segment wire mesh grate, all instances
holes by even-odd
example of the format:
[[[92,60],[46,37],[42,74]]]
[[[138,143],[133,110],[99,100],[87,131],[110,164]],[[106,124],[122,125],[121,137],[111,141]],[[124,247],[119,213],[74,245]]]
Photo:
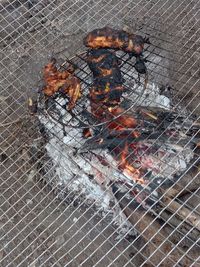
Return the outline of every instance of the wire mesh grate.
[[[2,1],[0,5],[1,19],[1,62],[0,68],[1,86],[0,104],[1,108],[0,140],[1,144],[0,154],[1,182],[1,217],[0,221],[1,235],[0,259],[2,266],[199,266],[199,225],[191,226],[190,220],[199,216],[199,182],[198,165],[199,155],[194,150],[195,160],[170,188],[170,196],[165,192],[156,203],[147,209],[141,209],[141,205],[133,206],[134,202],[127,198],[130,187],[125,188],[127,192],[123,194],[119,189],[115,193],[118,201],[110,203],[111,209],[117,213],[118,225],[110,211],[103,211],[96,208],[97,203],[84,198],[81,192],[75,193],[69,189],[72,180],[62,184],[58,177],[58,164],[47,153],[49,140],[58,141],[51,144],[56,154],[64,160],[66,147],[71,145],[66,142],[58,143],[63,141],[63,129],[68,131],[66,140],[79,140],[80,132],[74,131],[77,121],[83,123],[81,130],[88,126],[89,117],[83,121],[88,105],[88,94],[92,81],[92,75],[85,61],[86,54],[83,52],[82,39],[88,31],[108,24],[113,27],[123,28],[125,26],[144,36],[150,36],[151,44],[145,47],[144,55],[147,59],[149,81],[154,83],[165,97],[170,97],[173,110],[177,110],[179,115],[184,117],[181,127],[190,119],[197,123],[199,119],[199,24],[199,2],[194,0],[190,1],[130,1],[126,0],[116,1],[39,1],[35,0],[25,1]],[[39,97],[39,118],[29,115],[26,102],[29,95],[33,99],[38,99],[37,90],[43,66],[54,56],[62,62],[69,58],[77,67],[75,74],[81,80],[83,95],[76,107],[68,124],[61,124],[66,110],[67,99],[58,96],[45,104]],[[121,61],[121,71],[124,77],[127,92],[122,99],[132,104],[136,105],[146,93],[137,90],[144,85],[144,76],[139,83],[134,66],[134,59],[128,60],[125,53],[121,52],[117,54]],[[84,167],[80,170],[74,161],[71,166],[61,165],[64,173],[79,169],[72,179],[77,180],[79,174],[86,175]],[[99,166],[91,160],[92,156],[84,152],[81,157],[89,165],[98,170]],[[120,224],[128,221],[132,222],[122,235]],[[103,190],[109,195],[112,184]],[[112,166],[111,173],[118,171],[117,166]],[[185,192],[181,197],[172,194],[178,189],[179,195]],[[171,163],[164,161],[168,170]],[[45,117],[46,121],[41,124],[41,117]],[[193,136],[198,138],[198,131]],[[158,202],[164,206],[157,206]],[[78,115],[82,120],[77,120]]]

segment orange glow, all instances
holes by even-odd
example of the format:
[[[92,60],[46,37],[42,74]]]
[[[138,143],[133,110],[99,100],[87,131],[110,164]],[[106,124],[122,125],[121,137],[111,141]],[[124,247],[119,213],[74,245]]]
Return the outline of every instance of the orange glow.
[[[124,113],[124,109],[120,107],[109,107],[108,109],[110,113],[112,113],[114,115],[118,115],[122,113],[123,111]]]
[[[142,185],[146,184],[145,183],[144,179],[142,178],[141,177],[140,171],[132,166],[133,165],[130,165],[127,159],[128,155],[128,144],[126,143],[124,148],[121,154],[121,158],[119,166],[119,168],[123,170],[124,175],[126,175],[130,176],[133,180],[133,181],[138,183]]]
[[[108,125],[108,128],[112,130],[121,131],[126,130],[125,127],[124,127],[116,122],[114,120],[112,123],[111,121]]]
[[[101,70],[101,75],[103,76],[107,76],[112,74],[112,69],[106,69],[100,68]]]
[[[123,115],[119,117],[115,120],[118,122],[118,123],[127,128],[134,128],[137,124],[137,122],[134,118],[127,115]]]
[[[119,115],[124,112],[124,109],[120,107],[108,107],[108,111],[114,115],[114,116],[118,116],[113,122],[108,125],[108,128],[117,130],[121,131],[122,130],[126,130],[126,128],[135,128],[137,124],[137,120],[134,118],[126,114],[123,114],[120,116]]]
[[[136,169],[131,165],[127,163],[125,166],[125,169],[124,167],[123,173],[128,175],[131,176],[132,179],[136,182],[142,185],[146,184],[145,183],[144,179],[140,177],[140,171],[137,169]]]
[[[142,178],[139,170],[134,168],[128,161],[129,151],[128,143],[126,141],[124,148],[121,153],[120,163],[119,164],[119,168],[122,169],[124,174],[129,176],[136,182],[142,185],[146,184],[145,183],[144,179]],[[137,125],[137,123],[136,119],[126,114],[124,114],[118,117],[113,121],[108,124],[108,128],[111,129],[118,131],[123,131],[131,128],[135,128]],[[116,116],[120,115],[124,110],[123,108],[119,107],[109,107],[108,110],[111,113]],[[140,136],[140,132],[137,131],[137,130],[133,130],[131,134],[134,138],[138,138]]]
[[[132,117],[130,117],[126,115],[123,115],[119,117],[112,121],[113,122],[108,123],[108,128],[111,129],[119,131],[121,131],[131,128],[135,128],[137,124],[137,121]],[[138,135],[138,132],[135,131],[135,134]]]
[[[141,135],[140,132],[135,130],[135,131],[132,132],[132,136],[135,138],[141,137],[139,136]]]
[[[127,163],[128,148],[128,146],[126,142],[124,149],[121,154],[121,159],[120,166],[123,170],[124,169]]]
[[[83,128],[83,136],[86,138],[88,138],[92,136],[92,133],[90,129],[89,128],[85,128],[84,130]]]

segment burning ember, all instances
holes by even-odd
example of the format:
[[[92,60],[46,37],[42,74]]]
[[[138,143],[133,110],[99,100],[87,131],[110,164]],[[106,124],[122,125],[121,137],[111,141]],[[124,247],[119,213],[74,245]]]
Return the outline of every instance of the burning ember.
[[[126,82],[123,73],[123,62],[116,54],[115,50],[120,50],[129,53],[129,61],[132,56],[136,57],[135,70],[141,74],[146,74],[146,69],[142,55],[145,43],[150,42],[138,35],[131,35],[123,31],[118,31],[108,28],[103,28],[89,33],[84,40],[84,44],[91,49],[81,59],[92,74],[92,85],[84,91],[83,87],[85,71],[78,74],[71,64],[65,70],[57,69],[55,60],[44,67],[44,86],[43,91],[48,108],[44,109],[44,107],[40,102],[40,110],[43,110],[43,115],[39,115],[40,120],[48,131],[50,138],[46,148],[55,165],[55,170],[60,179],[60,183],[66,184],[70,190],[86,195],[88,199],[94,200],[105,209],[109,209],[109,201],[114,198],[110,189],[110,184],[115,184],[120,189],[129,192],[134,201],[146,209],[151,201],[158,199],[158,193],[155,189],[159,186],[168,187],[175,182],[188,167],[196,160],[194,151],[198,138],[199,124],[194,118],[179,114],[171,108],[170,99],[160,94],[158,87],[148,82],[147,87],[143,93],[144,86],[135,84],[130,95],[127,89]],[[127,96],[132,99],[133,105],[128,105]],[[136,93],[140,94],[139,98],[137,94],[137,103],[135,103]],[[89,83],[89,78],[85,81]]]
[[[143,178],[141,178],[141,175],[139,169],[134,168],[131,164],[130,165],[127,159],[129,155],[128,146],[127,142],[125,145],[125,147],[121,154],[121,160],[119,164],[119,169],[120,167],[123,171],[124,175],[129,176],[132,178],[135,183],[138,183],[142,185],[146,183],[145,182]]]

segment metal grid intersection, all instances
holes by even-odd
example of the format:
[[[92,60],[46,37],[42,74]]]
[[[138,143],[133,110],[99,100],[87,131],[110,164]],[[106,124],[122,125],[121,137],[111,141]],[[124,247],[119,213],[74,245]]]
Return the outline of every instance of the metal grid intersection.
[[[9,36],[11,40],[2,50],[4,54],[2,62],[4,70],[8,73],[3,78],[3,93],[12,98],[16,105],[12,107],[8,104],[1,112],[7,116],[3,117],[1,126],[2,130],[2,135],[7,145],[6,149],[12,147],[14,142],[10,143],[9,139],[10,135],[13,135],[12,122],[17,120],[23,115],[19,111],[24,109],[24,105],[21,101],[21,96],[26,96],[26,92],[18,88],[26,88],[27,84],[31,84],[27,79],[23,79],[27,71],[22,67],[32,63],[35,54],[26,60],[15,69],[9,69],[10,66],[5,65],[4,60],[14,59],[11,57],[26,42],[34,40],[34,45],[29,47],[36,50],[37,56],[41,55],[49,44],[59,40],[60,36],[66,34],[66,30],[62,30],[63,22],[58,26],[59,30],[59,35],[54,37],[46,44],[42,42],[49,35],[51,35],[51,31],[47,24],[43,24],[41,18],[36,16],[51,7],[51,11],[48,11],[47,17],[56,11],[60,9],[60,14],[53,19],[57,19],[64,16],[71,17],[73,21],[70,26],[75,28],[77,32],[81,29],[85,31],[105,23],[123,24],[122,17],[129,19],[131,11],[136,16],[144,11],[145,15],[151,14],[150,18],[146,21],[144,29],[138,29],[141,34],[151,34],[152,40],[155,40],[156,44],[147,48],[146,55],[160,56],[160,62],[155,62],[153,56],[148,64],[155,64],[151,74],[158,77],[158,85],[165,77],[165,70],[169,69],[163,63],[162,59],[168,59],[171,64],[176,64],[175,77],[172,75],[171,80],[174,87],[178,89],[175,93],[179,98],[177,105],[185,102],[186,96],[196,88],[199,82],[197,65],[198,63],[198,56],[195,60],[193,56],[197,54],[197,46],[199,41],[199,29],[190,33],[191,28],[187,27],[195,17],[196,21],[193,26],[198,25],[198,13],[199,15],[198,1],[176,1],[172,4],[171,1],[158,1],[146,10],[145,9],[150,3],[142,1],[119,1],[102,3],[98,1],[94,3],[77,1],[71,3],[67,1],[56,3],[56,1],[51,1],[38,10],[29,22],[30,24],[21,34],[13,35],[15,31],[19,32],[27,20],[20,24],[18,23],[15,29],[8,29],[12,24],[8,18],[19,6],[23,6],[24,10],[19,17],[19,18],[37,8],[40,4],[33,1],[27,1],[29,5],[24,1],[10,1],[11,12],[7,5],[1,5],[2,11],[6,11],[6,15],[3,13],[2,21],[7,23],[8,28],[4,28],[6,35],[2,40],[4,42]],[[110,240],[117,230],[112,225],[108,225],[102,230],[98,230],[98,227],[104,219],[100,218],[98,222],[89,229],[77,242],[81,244],[87,238],[88,244],[74,255],[73,250],[78,246],[75,243],[67,252],[60,256],[57,252],[63,248],[74,239],[75,241],[78,233],[84,232],[84,227],[89,224],[98,213],[96,211],[89,219],[86,215],[89,209],[83,212],[78,219],[85,218],[85,223],[78,228],[79,224],[75,220],[66,231],[68,234],[74,226],[77,230],[71,236],[55,249],[52,252],[51,248],[54,247],[54,243],[48,246],[42,242],[36,247],[29,251],[28,250],[39,238],[45,231],[45,229],[38,234],[34,232],[36,228],[31,226],[31,221],[26,225],[21,228],[20,224],[23,218],[20,214],[24,207],[28,207],[28,203],[24,201],[23,196],[29,192],[32,188],[25,189],[24,194],[19,191],[24,188],[24,181],[15,181],[16,185],[19,184],[16,191],[12,192],[9,197],[5,197],[7,191],[9,191],[9,180],[16,175],[19,169],[26,165],[26,161],[22,165],[12,159],[16,152],[12,151],[8,156],[11,161],[8,169],[3,169],[2,176],[4,179],[2,182],[2,206],[11,200],[16,194],[18,197],[18,202],[22,201],[24,205],[20,208],[12,204],[7,211],[3,211],[2,215],[6,216],[9,220],[1,227],[6,229],[6,225],[18,214],[22,218],[2,235],[9,236],[9,232],[17,230],[17,234],[5,244],[9,247],[12,244],[14,239],[19,236],[21,240],[5,254],[0,259],[5,266],[27,266],[27,260],[30,255],[35,254],[35,259],[31,261],[32,266],[39,264],[39,266],[47,266],[50,258],[54,260],[51,266],[73,266],[72,264],[84,266],[103,266],[103,260],[107,258],[106,266],[122,266],[122,263],[117,261],[120,256],[124,255],[125,260],[123,266],[138,266],[134,262],[136,255],[142,253],[142,250],[147,244],[137,249],[134,244],[139,236],[123,248],[117,248],[121,241],[114,243]],[[194,242],[187,250],[183,252],[178,262],[174,261],[172,254],[173,250],[177,250],[178,244],[165,254],[158,265],[151,261],[152,254],[148,257],[143,255],[144,261],[139,266],[144,266],[151,263],[153,266],[160,266],[167,257],[173,266],[180,266],[181,259],[185,257],[190,257],[188,253],[196,243]],[[162,17],[162,25],[166,24],[169,29],[177,22],[176,28],[180,25],[182,31],[180,35],[188,40],[183,44],[180,38],[177,42],[176,34],[168,35],[166,27],[163,31],[156,28],[156,23],[157,17]],[[85,252],[101,235],[105,238],[92,252],[87,255],[80,261],[79,256]],[[32,23],[43,27],[38,30],[42,32],[44,29],[48,32],[42,38],[38,39],[37,35],[28,31],[33,27]],[[26,236],[24,229],[29,229],[28,233],[34,233],[34,238],[28,244],[26,248],[20,248]],[[163,48],[162,37],[158,37],[158,33],[165,34],[170,38],[170,42],[163,40],[169,43],[169,48]],[[173,59],[162,53],[170,53],[175,41],[178,48],[173,53],[177,56]],[[199,91],[196,91],[184,107],[191,107],[193,100],[199,96]],[[59,229],[71,219],[76,212],[78,208],[73,210],[69,217],[63,221],[63,223],[57,225]],[[128,257],[126,252],[133,245],[137,251],[132,258]],[[40,183],[37,182],[38,191],[36,195],[31,194],[31,199],[35,201],[42,191]],[[44,195],[39,202],[36,201],[36,206],[40,206],[43,199],[48,199],[53,189]],[[102,252],[95,262],[89,262],[89,259],[98,252]],[[18,97],[14,97],[14,91],[9,90],[9,87],[13,85],[13,78],[20,84],[14,85],[15,93]],[[29,208],[25,218],[30,212],[36,217],[44,211],[35,212]],[[34,164],[32,164],[24,171],[24,175],[33,170]],[[37,262],[48,250],[48,257],[39,263]],[[44,252],[39,252],[39,255],[33,253],[39,250],[40,246],[45,246]],[[113,231],[108,235],[102,231],[110,227]],[[199,104],[192,108],[191,113],[196,113],[199,107]],[[17,152],[27,143],[24,140],[17,148]],[[190,266],[200,266],[196,258]],[[95,229],[98,233],[94,238],[89,235]],[[110,248],[106,252],[102,245],[110,244]],[[39,225],[52,214],[49,214],[37,223]],[[72,205],[71,203],[68,207],[65,207],[62,213],[67,212]],[[118,253],[114,258],[111,253],[115,248]],[[12,48],[15,42],[16,47],[15,51],[11,50],[6,51],[7,48]],[[66,200],[64,199],[58,203],[55,209],[59,207]],[[19,258],[27,250],[29,254],[25,257]],[[12,115],[8,116],[6,112],[10,107]],[[54,196],[50,201],[47,206],[51,206],[54,201]],[[58,230],[56,229],[46,239],[48,240]],[[75,9],[71,11],[71,16],[66,13],[74,6]],[[81,17],[83,17],[88,14],[87,20],[82,21]],[[46,167],[50,174],[52,165]],[[153,235],[148,241],[153,245]],[[186,23],[182,24],[187,15],[189,17]],[[74,15],[82,9],[82,15]],[[71,260],[66,259],[67,254],[71,255]],[[161,228],[170,222],[170,217]],[[192,41],[194,36],[198,37],[197,41]],[[158,65],[164,74],[156,69]],[[143,221],[144,215],[143,214],[138,222]],[[156,249],[154,253],[160,249],[161,243]],[[65,4],[68,4],[68,8],[62,9]],[[101,6],[101,9],[95,10],[96,6]],[[178,229],[174,229],[169,236],[173,234]],[[13,208],[15,213],[8,214]],[[180,243],[185,238],[183,236],[178,243]],[[98,22],[94,20],[97,16],[99,18]],[[26,132],[24,136],[31,137]],[[14,171],[10,168],[14,166],[16,168]],[[50,228],[54,221],[47,226]],[[10,173],[6,179],[6,172]],[[188,205],[184,200],[182,204]],[[16,58],[15,63],[18,63],[18,58]],[[23,40],[18,42],[21,36]],[[20,127],[16,126],[18,132]],[[152,224],[156,219],[152,219]],[[35,18],[36,22],[31,21]],[[33,216],[32,221],[36,220]],[[129,10],[125,9],[129,6]],[[56,177],[52,176],[52,180]],[[62,217],[61,213],[58,217]],[[18,2],[18,5],[13,3]],[[113,10],[117,12],[112,13]],[[18,159],[24,155],[22,154]]]
[[[76,72],[76,76],[82,81],[82,87],[84,90],[85,98],[87,94],[87,89],[92,85],[92,81],[91,84],[86,81],[91,80],[91,76],[92,76],[90,71],[88,68],[86,61],[85,53],[81,53],[81,54],[74,57],[72,58],[74,59],[67,60],[61,65],[64,66],[68,63],[70,64],[70,63],[76,66],[77,68]],[[134,67],[133,63],[129,62],[132,60],[127,60],[127,56],[128,57],[125,53],[121,53],[120,57],[119,57],[122,63],[121,64],[121,70],[122,74],[126,75],[128,71],[132,70],[132,75],[133,76],[129,75],[127,76],[132,80],[135,75]],[[160,218],[162,212],[158,213],[152,222],[152,225],[156,219]],[[174,229],[174,225],[170,223],[170,218],[163,224],[163,228],[167,223],[170,224]],[[192,242],[195,241],[190,238],[188,235],[182,237],[182,239],[180,239],[179,243],[187,236]],[[170,258],[170,254],[166,256],[168,256],[173,264],[175,265],[177,263],[172,259]],[[142,266],[146,263],[146,261],[150,262],[152,261],[147,258],[146,259]],[[181,201],[180,201],[182,205],[186,204],[185,205],[190,208],[185,202]],[[175,106],[175,110],[180,104],[180,102],[178,102]],[[180,189],[180,193],[184,191],[186,189],[184,188]],[[196,179],[195,175],[190,182],[191,183],[193,182],[192,181]],[[133,106],[137,106],[137,101],[133,103]],[[167,169],[170,165],[170,161],[169,164],[165,164]],[[189,190],[188,190],[192,195],[196,193]],[[152,237],[149,241],[149,243],[151,243],[154,236],[152,236]],[[198,240],[196,240],[193,245],[193,246],[198,243]],[[146,214],[150,211],[152,207],[151,206],[147,212],[146,210]],[[184,257],[184,252],[179,248],[177,249],[182,252]],[[87,125],[82,128],[90,126],[92,127],[94,125]],[[188,254],[187,257],[191,260],[193,260]],[[55,99],[54,101],[59,105],[61,105]],[[54,121],[55,119],[58,123],[60,122],[54,118],[56,117],[52,117]],[[65,126],[70,128],[70,125],[66,124]],[[134,211],[140,208],[140,205],[134,210]],[[137,252],[137,253],[141,252],[143,247]],[[194,165],[199,160],[197,159],[194,163]],[[68,242],[73,238],[75,237],[73,235]],[[98,166],[93,166],[93,167],[98,169]],[[79,196],[79,195],[75,196],[78,200]],[[130,259],[126,264],[126,265],[130,263]],[[176,231],[180,232],[179,230],[175,229],[173,230]],[[192,227],[191,229],[188,233],[188,234],[192,231]],[[145,228],[144,231],[139,234],[142,234],[145,232]],[[159,250],[161,245],[157,248],[158,251]],[[182,114],[178,113],[177,117]],[[75,136],[71,136],[72,140]],[[152,63],[156,64],[157,63],[151,62],[148,64]],[[93,240],[88,245],[92,244]],[[146,52],[148,52],[148,48],[147,47]],[[93,164],[92,163],[88,161],[89,164]],[[165,141],[170,141],[170,138],[169,139]],[[185,172],[181,175],[184,176]],[[162,182],[164,183],[167,178]],[[173,244],[170,240],[169,243]],[[177,140],[177,144],[179,141],[181,140]],[[184,220],[183,222],[180,224],[184,224]],[[117,233],[117,230],[113,231]],[[103,220],[102,218],[99,223]],[[200,119],[198,117],[196,120]],[[95,208],[95,203],[93,205]],[[131,96],[131,93],[128,95]],[[181,123],[184,124],[184,121]],[[171,236],[174,233],[172,232]],[[148,69],[148,65],[147,63],[147,67]],[[136,82],[136,78],[134,81]],[[175,214],[171,216],[175,216]],[[143,217],[141,217],[142,221]],[[157,140],[156,138],[155,143]],[[115,168],[114,166],[111,167]],[[126,207],[122,210],[123,211]],[[138,236],[136,239],[139,238]],[[145,243],[144,248],[146,245]],[[95,263],[98,264],[99,262]],[[152,72],[154,72],[153,69]],[[188,117],[185,118],[188,119]],[[94,228],[96,227],[95,225]],[[155,251],[156,254],[156,249]],[[162,263],[161,261],[160,264]]]

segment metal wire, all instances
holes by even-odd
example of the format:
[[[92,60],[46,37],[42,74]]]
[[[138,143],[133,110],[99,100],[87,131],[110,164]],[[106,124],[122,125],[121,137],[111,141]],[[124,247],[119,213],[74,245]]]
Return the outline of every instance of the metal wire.
[[[172,51],[168,51],[159,44],[161,42],[168,42],[168,40],[164,40],[157,35],[158,33],[165,34],[171,38],[169,42],[172,45],[177,41],[176,34],[167,33],[166,27],[164,31],[157,29],[155,25],[151,24],[160,18],[163,21],[159,24],[166,25],[169,29],[177,22],[176,28],[179,24],[182,30],[187,29],[188,25],[199,13],[198,5],[198,1],[176,1],[172,4],[171,1],[157,1],[153,3],[152,7],[148,8],[152,1],[139,1],[114,1],[108,1],[104,4],[99,1],[92,3],[88,1],[80,4],[81,1],[70,2],[66,1],[65,2],[59,1],[58,5],[55,0],[50,2],[40,11],[42,12],[47,11],[49,7],[52,7],[52,11],[48,11],[48,16],[56,11],[59,11],[59,15],[55,18],[59,19],[66,16],[68,11],[72,7],[76,7],[78,15],[78,10],[86,8],[82,16],[77,17],[75,9],[68,17],[74,20],[72,24],[77,26],[77,33],[79,29],[88,30],[87,31],[105,22],[104,18],[106,18],[108,22],[121,25],[124,18],[129,18],[132,11],[135,15],[144,13],[148,19],[148,14],[150,14],[149,20],[147,19],[145,23],[146,28],[138,30],[140,33],[149,34],[148,31],[153,31],[152,38],[155,38],[156,43],[149,47],[148,51],[150,55],[160,56],[160,60],[158,64],[153,57],[147,64],[147,68],[151,64],[155,65],[155,69],[151,67],[151,73],[155,76],[159,76],[160,80],[167,78],[165,74],[159,73],[156,69],[157,65],[161,69],[170,71],[170,67],[163,64],[162,59],[168,59],[170,63],[176,64],[177,68],[175,71],[178,77],[171,77],[171,81],[173,81],[173,87],[177,89],[175,93],[175,97],[179,96],[183,89],[188,87],[187,93],[181,95],[175,106],[181,105],[188,94],[198,87],[199,80],[196,75],[198,75],[198,70],[196,67],[198,63],[198,58],[194,60],[186,70],[186,67],[198,50],[196,49],[199,39],[197,39],[190,47],[189,42],[194,36],[199,34],[198,30],[191,33],[184,45],[182,43],[180,38],[177,42],[177,46],[180,45],[180,48],[174,50],[175,59],[172,60],[163,54],[164,50],[169,53]],[[70,238],[52,252],[53,245],[47,246],[42,243],[38,247],[45,245],[45,251],[41,253],[31,262],[32,264],[36,263],[37,259],[42,257],[47,250],[50,255],[40,263],[40,266],[47,266],[50,258],[54,260],[53,266],[58,266],[61,261],[61,266],[69,266],[73,264],[83,266],[87,263],[87,266],[100,266],[104,259],[108,258],[109,262],[106,266],[122,266],[117,263],[117,258],[124,254],[125,261],[123,266],[137,266],[132,259],[127,258],[127,253],[128,248],[135,245],[130,243],[123,249],[118,249],[118,245],[122,240],[115,243],[112,242],[108,239],[118,231],[112,226],[112,222],[102,230],[98,230],[99,224],[105,220],[101,218],[78,242],[78,244],[69,249],[66,253],[60,256],[56,254],[63,247],[72,240],[76,238],[76,235],[72,234]],[[8,222],[14,218],[15,214],[19,215],[22,209],[29,206],[23,199],[23,196],[31,192],[31,188],[25,191],[22,196],[19,190],[23,189],[28,182],[23,183],[16,180],[14,185],[21,184],[14,193],[7,198],[4,197],[8,191],[9,187],[9,183],[17,172],[27,165],[27,161],[19,165],[19,161],[11,163],[7,171],[9,174],[9,179],[4,180],[2,184],[2,190],[6,185],[6,189],[3,193],[4,204],[12,199],[12,197],[17,196],[18,200],[16,204],[20,201],[23,201],[24,206],[21,208],[14,208],[14,215],[10,217],[9,212],[11,212],[12,206],[5,212],[2,214],[7,216]],[[33,244],[35,240],[39,240],[45,231],[43,231],[31,241],[26,249],[20,248],[20,247],[27,236],[23,234],[24,229],[30,229],[31,234],[36,228],[31,228],[31,222],[21,228],[20,224],[23,220],[22,216],[17,224],[8,230],[5,236],[11,232],[17,230],[17,234],[16,237],[22,235],[21,241],[8,253],[3,258],[8,260],[7,266],[10,266],[13,262],[15,266],[23,266],[28,260],[25,258],[17,262],[16,260],[22,256],[25,250]],[[20,69],[35,60],[32,56],[30,59],[18,66],[14,72],[9,70],[9,66],[4,65],[4,70],[6,70],[8,75],[4,77],[4,83],[8,85],[4,87],[4,91],[7,92],[9,97],[12,97],[13,93],[8,87],[13,84],[13,79],[15,79],[21,86],[26,88],[28,80],[23,77],[27,73]],[[153,254],[149,257],[143,255],[144,260],[141,266],[144,266],[145,263],[150,263],[154,266],[160,266],[167,257],[174,266],[179,266],[179,264],[184,257],[188,257],[191,259],[189,252],[193,246],[198,245],[196,240],[187,252],[184,252],[179,246],[181,239],[174,248],[179,250],[182,254],[177,263],[171,255],[173,249],[165,255],[158,265],[157,265],[150,259],[157,250],[163,252],[160,248],[162,244],[155,248]],[[42,24],[40,19],[36,16],[33,16],[41,26],[47,30],[47,34],[44,34],[44,37],[38,40],[36,35],[31,35],[29,31],[31,27],[23,32],[23,39],[26,34],[28,34],[28,38],[23,41],[34,40],[35,44],[29,48],[36,48],[37,52],[34,54],[41,55],[48,45],[44,46],[42,42],[50,33],[50,29]],[[70,233],[70,229],[77,227],[77,234],[81,232],[84,227],[87,223],[92,222],[92,218],[99,214],[96,210],[90,218],[86,217],[87,212],[95,206],[95,203],[90,206],[92,207],[85,210],[78,219],[78,222],[84,216],[86,223],[79,229],[77,221],[71,224],[65,233]],[[19,41],[21,36],[12,37],[15,30],[11,31],[5,28],[7,35],[2,41],[9,37],[13,40],[9,45],[11,48],[16,42],[20,49],[21,45]],[[86,249],[90,246],[97,240],[99,236],[103,236],[106,242],[101,242],[97,248],[93,250],[90,254],[86,255]],[[31,199],[37,202],[37,204],[34,208],[41,205],[42,201],[37,199],[43,189],[41,187],[40,183],[36,182],[35,184],[38,188],[38,192],[35,196],[31,194]],[[21,108],[21,104],[19,104],[14,108],[9,106],[2,111],[7,114],[8,107],[12,111],[12,115],[20,117],[18,113]],[[57,178],[51,173],[54,166],[50,165],[47,169],[46,177],[49,174],[51,178],[47,182],[46,187]],[[74,256],[73,250],[87,238],[90,242]],[[12,161],[13,156],[21,150],[26,143],[26,140],[19,145],[16,151],[12,152],[8,158]],[[15,92],[19,93],[15,101],[20,101],[21,96],[26,96],[19,88],[15,87]],[[78,208],[75,208],[71,214],[58,228],[71,220]],[[101,252],[103,256],[97,257],[94,263],[88,262],[92,255],[97,254]],[[66,24],[63,22],[60,27],[58,26],[60,32],[59,36],[55,36],[54,41],[59,40],[60,35],[66,33],[62,30],[62,26]],[[7,25],[10,25],[9,17],[13,12],[8,12],[7,16],[3,16],[2,22],[7,21]],[[14,141],[10,143],[8,135],[3,141],[7,143],[7,148],[12,148]],[[31,165],[24,171],[24,175],[29,173],[37,164],[37,162]],[[98,232],[94,239],[90,238],[89,234],[93,229],[97,230]],[[104,253],[103,245],[107,243],[113,248],[108,250],[108,253]],[[187,108],[198,95],[197,91],[185,106]],[[103,230],[109,227],[114,231],[109,235],[104,234]],[[37,3],[22,14],[26,15],[40,4]],[[3,58],[10,60],[15,51],[7,54]],[[61,206],[70,194],[69,192],[60,202],[57,207]],[[137,253],[135,253],[134,258],[141,253],[144,246],[139,249],[135,247]],[[182,23],[186,15],[191,16],[187,22],[182,27]],[[154,246],[153,239],[153,235],[145,245],[149,245]],[[54,190],[56,188],[53,188],[46,193],[45,198],[47,199]],[[24,216],[26,217],[33,212],[36,217],[43,212],[35,213],[31,210]],[[114,258],[111,252],[113,249],[117,249],[118,255]],[[2,122],[3,124],[13,120],[11,120],[8,115]],[[194,259],[194,262],[189,266],[198,266],[198,259]],[[179,34],[184,38],[190,31],[189,27],[184,34]],[[84,15],[89,15],[80,27],[80,21],[87,16]],[[83,260],[79,261],[79,256],[85,253],[85,256]],[[68,210],[73,204],[68,205],[70,206],[66,206],[62,213]],[[66,260],[65,255],[71,254],[71,260]],[[11,5],[14,13],[16,8],[12,0]],[[195,113],[199,106],[198,104],[192,111],[191,113]],[[49,208],[53,204],[54,200],[53,198],[48,204]],[[152,221],[151,226],[154,222],[159,217],[159,213]],[[39,225],[53,213],[53,210],[49,215],[38,224]],[[139,239],[145,231],[144,229],[136,239]],[[99,21],[93,21],[99,13]],[[161,228],[162,229],[167,223],[171,224],[168,219]],[[15,74],[17,70],[21,71],[21,75],[17,75]],[[56,234],[54,230],[47,239]],[[37,252],[38,248],[33,249],[31,253]],[[67,8],[62,11],[63,6],[68,4]],[[9,131],[5,129],[1,132],[4,134]],[[198,24],[199,20],[197,18],[194,27]],[[23,26],[26,22],[18,26],[19,29]],[[2,171],[2,175],[6,175],[6,171]],[[178,229],[174,229],[171,234],[172,235]],[[102,6],[97,10],[94,9],[100,5]],[[191,193],[190,198],[196,193],[189,192]],[[187,200],[181,202],[184,206]],[[188,185],[195,179],[195,175]],[[79,198],[79,195],[76,195],[75,200]],[[17,249],[21,252],[16,255]],[[1,4],[2,9],[5,10],[5,7]],[[49,230],[50,227],[54,222],[48,225]],[[23,158],[23,153],[18,159]],[[2,51],[6,52],[6,46]],[[187,188],[183,188],[179,191],[183,191]],[[15,165],[15,169],[13,172],[12,169]],[[12,240],[6,244],[9,245],[12,241]],[[133,11],[137,9],[137,14]],[[165,237],[163,237],[163,242],[165,242]],[[129,68],[133,67],[130,63]],[[41,168],[37,169],[39,173]],[[194,4],[191,8],[190,4]],[[93,15],[89,14],[93,11]],[[169,11],[171,15],[167,15]],[[40,43],[41,47],[37,47]],[[12,62],[17,63],[18,60]],[[14,135],[11,131],[10,135]],[[126,10],[127,6],[130,9]],[[138,207],[134,212],[138,210],[139,206]],[[61,213],[58,218],[62,216]],[[181,52],[185,49],[184,53]],[[139,220],[143,220],[143,217]],[[148,211],[145,212],[147,215]],[[55,123],[55,128],[57,124]]]

